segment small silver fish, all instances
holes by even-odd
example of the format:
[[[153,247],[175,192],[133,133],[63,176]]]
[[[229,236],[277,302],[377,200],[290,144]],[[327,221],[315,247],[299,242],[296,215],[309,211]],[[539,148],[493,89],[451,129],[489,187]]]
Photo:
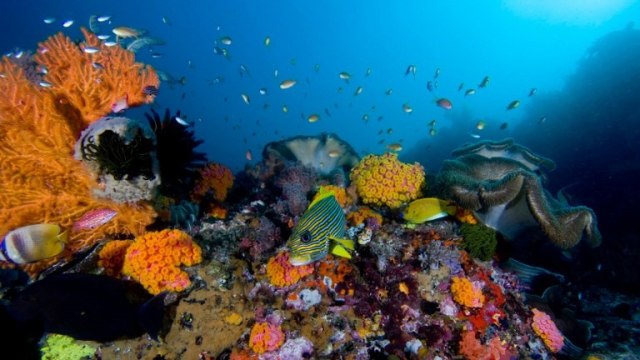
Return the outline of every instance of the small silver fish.
[[[84,47],[83,51],[88,54],[93,54],[99,52],[100,50],[99,48],[95,47],[85,46],[87,47]]]
[[[105,16],[98,16],[97,19],[98,22],[105,22],[109,20],[110,20],[111,16],[107,16],[109,15]]]
[[[73,25],[74,21],[75,20],[69,20],[65,21],[62,25],[64,28],[68,28]]]
[[[184,119],[180,117],[176,116],[175,119],[177,123],[181,125],[186,127],[192,125],[189,122]]]

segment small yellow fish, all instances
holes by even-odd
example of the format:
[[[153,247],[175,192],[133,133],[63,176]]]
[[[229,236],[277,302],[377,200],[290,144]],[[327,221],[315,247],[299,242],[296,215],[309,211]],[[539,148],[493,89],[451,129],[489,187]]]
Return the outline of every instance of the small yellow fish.
[[[123,27],[117,27],[111,30],[118,38],[135,38],[139,37],[142,33],[142,32],[136,29],[122,26]]]
[[[456,213],[456,206],[447,201],[436,198],[422,198],[413,201],[403,210],[402,215],[404,220],[410,223],[417,224],[442,218]]]
[[[49,258],[59,254],[63,251],[64,246],[68,239],[68,231],[62,232],[60,226],[55,224],[37,224],[20,227],[7,233],[0,244],[0,261],[4,261],[16,264],[25,264]]]
[[[288,89],[292,87],[296,84],[296,81],[294,80],[286,79],[288,80],[283,80],[280,84],[280,89]]]
[[[480,120],[479,120],[476,125],[476,129],[479,130],[483,130],[485,128],[486,124],[484,121]]]
[[[267,47],[269,47],[271,43],[271,38],[268,36],[266,36],[264,40],[264,45]]]
[[[429,126],[433,128],[436,124],[436,120],[434,119],[432,119],[428,124]]]
[[[489,84],[490,80],[490,78],[489,76],[485,76],[481,82],[478,86],[481,88],[485,88]]]
[[[288,113],[288,107],[285,105],[283,105],[282,108],[282,112],[287,113]]]
[[[393,91],[391,88],[389,90],[388,88],[385,92],[385,95],[389,96],[392,95]]]
[[[404,103],[402,106],[404,112],[407,113],[412,113],[413,111],[412,107],[407,103]]]
[[[475,94],[476,92],[476,90],[474,89],[469,89],[467,90],[466,90],[464,95],[466,96],[470,96]]]
[[[436,129],[432,127],[429,131],[429,135],[431,136],[435,136],[437,134],[437,130]]]
[[[229,36],[224,36],[220,38],[220,42],[224,45],[231,45],[232,43],[232,38]]]
[[[399,143],[393,143],[388,145],[387,144],[387,149],[391,151],[398,152],[402,151],[403,149],[402,145]]]
[[[242,93],[241,96],[242,99],[244,103],[248,105],[249,103],[250,105],[250,97],[246,94]]]
[[[320,117],[316,114],[312,114],[308,116],[307,121],[310,123],[314,123],[318,121]]]
[[[519,100],[515,100],[511,102],[510,102],[506,108],[507,110],[511,110],[516,108],[519,107],[520,103],[520,101]]]
[[[363,87],[359,86],[358,88],[357,86],[356,92],[355,90],[354,96],[356,96],[360,95],[363,91]]]
[[[339,74],[339,78],[348,82],[350,80],[351,76],[348,72],[340,72]]]

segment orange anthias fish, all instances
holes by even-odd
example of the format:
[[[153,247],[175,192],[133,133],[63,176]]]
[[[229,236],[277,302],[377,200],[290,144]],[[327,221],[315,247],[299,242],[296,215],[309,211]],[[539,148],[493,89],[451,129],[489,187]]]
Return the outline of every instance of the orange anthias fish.
[[[452,102],[446,98],[441,98],[437,100],[436,99],[436,104],[440,107],[447,110],[451,110],[452,108]]]

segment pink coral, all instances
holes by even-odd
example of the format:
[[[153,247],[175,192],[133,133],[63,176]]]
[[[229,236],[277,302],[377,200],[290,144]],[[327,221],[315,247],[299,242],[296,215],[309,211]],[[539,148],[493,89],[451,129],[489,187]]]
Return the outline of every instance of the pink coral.
[[[285,336],[280,327],[280,326],[266,322],[257,322],[253,327],[250,334],[249,343],[251,350],[259,354],[276,350],[283,344]]]
[[[473,331],[468,331],[463,334],[459,344],[460,348],[460,354],[466,357],[466,359],[473,360],[499,360],[504,358],[508,359],[507,352],[505,347],[497,336],[493,338],[484,345],[477,339]]]
[[[533,307],[532,312],[534,313],[532,327],[534,331],[543,341],[549,350],[555,353],[559,352],[562,348],[564,344],[564,337],[555,324],[549,315]]]

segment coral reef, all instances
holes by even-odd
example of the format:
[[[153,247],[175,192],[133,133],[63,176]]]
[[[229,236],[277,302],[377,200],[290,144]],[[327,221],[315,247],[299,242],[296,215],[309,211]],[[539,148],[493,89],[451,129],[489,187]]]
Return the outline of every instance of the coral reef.
[[[200,169],[199,170],[199,177],[191,192],[191,198],[195,201],[202,201],[205,197],[210,196],[216,201],[220,202],[224,201],[230,188],[232,187],[234,179],[233,172],[223,165],[215,163],[209,163]]]
[[[383,155],[369,155],[362,159],[352,170],[350,174],[350,178],[356,189],[363,203],[378,206],[387,206],[393,209],[397,208],[404,204],[421,196],[423,187],[425,182],[425,175],[423,167],[417,163],[411,165],[400,162],[397,158],[397,154],[393,153],[387,153]]]
[[[150,200],[156,195],[156,190],[160,183],[159,165],[155,152],[155,135],[146,123],[123,117],[104,117],[93,123],[83,131],[75,146],[75,159],[83,162],[96,177],[101,188],[93,190],[96,196],[108,198],[118,202],[134,203],[143,200]]]
[[[526,228],[538,226],[555,245],[564,249],[574,247],[584,237],[591,246],[599,246],[601,239],[595,215],[591,209],[583,206],[570,207],[559,202],[544,190],[540,173],[543,169],[553,166],[550,160],[538,156],[509,140],[499,142],[485,141],[475,145],[459,149],[453,153],[457,155],[455,159],[445,161],[438,176],[438,182],[445,197],[454,201],[461,206],[471,210],[479,221],[513,239]]]
[[[463,223],[460,227],[460,232],[463,238],[463,248],[473,257],[485,261],[489,260],[494,254],[498,243],[495,230],[481,224],[475,224]]]
[[[121,273],[127,249],[133,244],[133,240],[112,240],[105,244],[100,251],[99,254],[98,266],[104,269],[106,274],[110,276],[119,276]]]
[[[263,150],[263,162],[267,168],[275,170],[284,166],[289,162],[299,163],[304,166],[312,168],[320,174],[326,175],[341,171],[347,173],[358,162],[359,158],[356,152],[348,143],[341,139],[336,134],[324,133],[317,136],[300,136],[289,138],[275,142],[268,143]]]
[[[190,285],[190,280],[188,274],[180,269],[179,265],[192,266],[202,261],[202,256],[200,247],[192,241],[189,235],[179,230],[166,230],[155,232],[149,232],[136,238],[134,242],[127,248],[121,274],[130,276],[141,284],[152,294],[157,294],[163,291],[182,291]]]
[[[289,254],[286,252],[282,252],[269,259],[269,260],[266,266],[267,275],[271,284],[281,287],[292,285],[296,283],[302,278],[313,273],[314,269],[312,265],[295,266],[290,264],[289,259]]]
[[[255,323],[251,330],[249,341],[249,346],[252,351],[258,354],[262,354],[266,352],[271,352],[277,350],[284,342],[285,336],[281,329],[278,325],[273,324],[266,322],[259,322]]]
[[[96,348],[90,345],[78,343],[72,338],[68,336],[57,334],[51,334],[46,337],[45,345],[41,348],[42,356],[42,360],[75,360],[93,357],[96,352]]]
[[[454,299],[457,303],[470,308],[478,308],[484,306],[485,298],[480,287],[465,277],[455,277],[452,279],[451,290]]]
[[[139,235],[153,220],[155,213],[149,205],[140,203],[133,206],[93,197],[93,189],[98,186],[89,172],[70,155],[81,130],[110,112],[112,102],[127,96],[129,107],[150,102],[155,98],[142,92],[146,86],[158,86],[158,78],[153,70],[135,62],[133,54],[119,47],[106,47],[92,34],[84,30],[85,42],[77,45],[61,33],[40,44],[38,53],[34,57],[38,64],[49,69],[41,84],[32,84],[23,71],[5,56],[0,63],[0,92],[5,95],[0,98],[0,186],[3,190],[0,195],[0,235],[24,225],[46,222],[57,224],[69,230],[77,219],[92,210],[103,208],[111,208],[118,213],[112,220],[102,226],[72,233],[63,253],[56,257],[20,267],[34,275],[60,261],[64,261],[103,238],[116,235]],[[98,47],[101,51],[90,55],[82,50],[86,46]],[[104,69],[94,69],[94,62],[100,62]]]
[[[541,338],[548,349],[554,353],[558,352],[562,349],[564,342],[564,337],[555,324],[549,315],[535,308],[532,309],[533,314],[532,327],[537,335]]]

